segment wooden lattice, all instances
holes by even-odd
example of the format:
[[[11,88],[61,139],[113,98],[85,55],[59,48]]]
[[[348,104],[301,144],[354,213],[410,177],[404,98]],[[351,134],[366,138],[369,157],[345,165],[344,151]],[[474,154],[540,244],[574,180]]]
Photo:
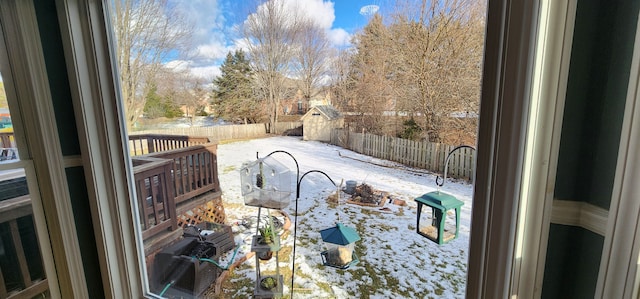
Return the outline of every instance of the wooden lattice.
[[[198,224],[202,222],[209,222],[214,223],[225,224],[226,218],[224,208],[222,204],[222,200],[219,198],[207,202],[207,203],[198,206],[178,216],[178,226],[184,227],[188,225],[194,225]]]

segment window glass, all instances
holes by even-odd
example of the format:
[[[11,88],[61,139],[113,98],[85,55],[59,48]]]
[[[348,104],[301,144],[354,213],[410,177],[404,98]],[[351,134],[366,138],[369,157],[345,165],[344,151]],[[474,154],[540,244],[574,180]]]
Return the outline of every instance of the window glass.
[[[138,220],[150,292],[167,297],[210,296],[218,289],[213,283],[237,256],[248,257],[224,282],[222,291],[231,297],[266,297],[286,294],[328,296],[369,296],[414,297],[430,295],[449,297],[464,297],[472,199],[472,182],[483,53],[485,5],[474,1],[454,1],[428,7],[422,1],[404,1],[396,6],[347,4],[340,1],[313,0],[302,6],[299,1],[264,1],[257,5],[231,1],[180,2],[119,0],[111,2],[113,32],[117,42],[116,55],[135,183]],[[359,169],[337,172],[347,161],[334,165],[323,161],[325,147],[308,151],[312,155],[295,154],[311,168],[329,172],[339,184],[340,177],[365,185],[369,193],[386,194],[362,212],[340,200],[342,222],[358,223],[358,233],[369,240],[346,246],[334,252],[350,251],[346,262],[337,262],[329,248],[321,255],[323,244],[314,233],[332,222],[309,215],[296,224],[293,217],[277,215],[276,227],[292,220],[272,261],[266,263],[257,257],[262,253],[253,241],[270,221],[266,210],[254,209],[241,194],[239,169],[259,151],[265,156],[273,146],[256,143],[227,145],[227,139],[249,139],[269,133],[302,132],[298,114],[278,121],[278,113],[302,114],[316,106],[322,107],[312,113],[313,122],[344,120],[351,133],[338,149],[361,159],[387,159],[370,176]],[[327,197],[328,188],[320,183],[313,189],[303,186],[304,195],[317,199]],[[335,270],[317,261],[322,258],[353,268],[338,275],[327,275]],[[294,151],[302,142],[298,139],[275,140],[277,149]],[[423,220],[416,212],[416,197],[442,190],[444,195],[425,196]],[[400,163],[427,177],[410,175],[403,170],[388,171],[386,164]],[[435,172],[442,173],[450,160],[445,187],[437,186]],[[264,290],[259,282],[267,276],[276,278],[274,289]],[[275,206],[289,215],[298,215],[292,202]],[[246,188],[262,188],[270,177],[261,175]],[[382,150],[385,138],[393,139],[401,151]],[[325,213],[328,208],[323,201],[307,214]],[[386,287],[371,287],[371,282],[387,282]],[[336,124],[317,124],[318,128],[335,128]],[[296,225],[304,234],[291,236]],[[404,269],[413,276],[397,278]],[[321,132],[316,135],[329,138],[330,133]],[[296,24],[298,17],[310,21]],[[368,146],[357,149],[346,144]],[[232,245],[220,245],[232,238]],[[416,258],[416,252],[430,252]],[[458,151],[457,144],[469,145]]]

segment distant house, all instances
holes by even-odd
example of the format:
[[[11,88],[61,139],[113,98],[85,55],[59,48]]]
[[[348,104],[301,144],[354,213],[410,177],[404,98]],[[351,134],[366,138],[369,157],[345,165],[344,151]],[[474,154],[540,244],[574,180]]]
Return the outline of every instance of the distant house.
[[[304,95],[299,88],[296,93],[290,97],[283,99],[281,102],[282,111],[284,115],[288,115],[305,114],[311,107],[319,105],[331,105],[331,92],[327,90],[312,91],[313,95],[309,99],[305,99]]]
[[[330,105],[319,105],[311,108],[306,114],[302,116],[301,120],[303,123],[303,140],[312,140],[330,142],[331,130],[335,128],[342,128],[344,125],[344,116],[336,109]]]

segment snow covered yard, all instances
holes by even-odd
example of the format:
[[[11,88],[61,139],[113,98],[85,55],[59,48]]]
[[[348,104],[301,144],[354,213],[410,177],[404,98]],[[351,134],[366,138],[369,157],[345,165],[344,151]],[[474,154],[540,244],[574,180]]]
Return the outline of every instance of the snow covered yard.
[[[416,233],[416,204],[414,199],[422,194],[436,190],[435,175],[420,169],[409,168],[395,163],[365,156],[345,149],[314,141],[303,141],[298,137],[272,137],[218,145],[218,164],[220,184],[228,222],[233,224],[237,244],[242,244],[238,256],[242,256],[250,252],[251,238],[257,230],[242,225],[243,221],[254,221],[259,208],[245,206],[241,195],[239,170],[243,163],[256,160],[256,151],[262,157],[276,150],[283,150],[292,154],[298,161],[301,175],[310,170],[324,171],[338,184],[342,181],[355,180],[359,184],[365,183],[378,190],[388,192],[391,198],[406,201],[406,206],[394,205],[385,200],[384,211],[379,207],[364,207],[345,203],[347,194],[343,193],[339,204],[328,203],[327,198],[337,190],[324,175],[311,173],[302,180],[300,198],[298,202],[298,225],[296,246],[294,298],[464,298],[472,202],[472,185],[448,179],[441,190],[463,201],[459,238],[440,246]],[[338,221],[357,230],[361,238],[355,251],[361,261],[345,270],[323,266],[320,254],[325,249],[319,231],[334,226]],[[223,298],[248,298],[253,296],[255,276],[255,259],[251,258],[235,269],[223,287]],[[293,226],[282,242],[284,247],[280,252],[280,273],[284,275],[284,297],[290,297],[293,236]],[[290,168],[295,177],[295,163],[287,154],[277,153],[273,157]],[[294,218],[295,190],[291,202],[284,211]],[[275,272],[275,259],[260,264]],[[220,262],[224,265],[231,259],[229,255]]]

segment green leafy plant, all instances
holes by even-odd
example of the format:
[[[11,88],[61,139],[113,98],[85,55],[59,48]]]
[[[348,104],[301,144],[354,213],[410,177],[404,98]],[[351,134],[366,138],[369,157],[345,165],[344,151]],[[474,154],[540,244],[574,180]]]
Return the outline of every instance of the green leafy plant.
[[[277,285],[277,280],[273,277],[264,277],[266,278],[262,278],[260,283],[261,287],[267,290],[269,290],[275,288]]]
[[[405,120],[403,123],[404,130],[398,134],[398,137],[404,139],[415,140],[419,139],[423,130],[416,121],[412,118],[408,120]]]
[[[262,238],[262,242],[265,244],[269,244],[273,243],[273,239],[275,234],[275,232],[272,225],[268,224],[263,227],[259,229],[260,234]]]

